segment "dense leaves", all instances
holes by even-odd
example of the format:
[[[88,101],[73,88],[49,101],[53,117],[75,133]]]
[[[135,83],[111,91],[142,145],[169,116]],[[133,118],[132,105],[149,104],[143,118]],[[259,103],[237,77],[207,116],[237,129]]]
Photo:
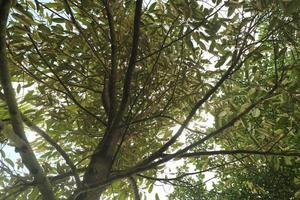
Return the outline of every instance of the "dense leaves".
[[[267,0],[245,1],[200,1],[190,0],[144,1],[139,14],[139,1],[114,1],[72,0],[56,1],[21,0],[13,1],[7,25],[6,42],[8,65],[19,108],[31,146],[51,184],[57,199],[77,198],[86,199],[84,195],[92,195],[90,189],[99,186],[105,186],[101,199],[137,199],[135,183],[140,190],[140,196],[147,199],[156,181],[174,185],[175,189],[169,199],[291,199],[300,194],[296,181],[300,179],[299,162],[300,135],[298,122],[300,118],[299,90],[300,86],[299,50],[300,6],[298,0],[284,1]],[[4,151],[15,145],[2,133],[0,139],[3,145],[1,152],[1,195],[6,199],[41,199],[35,176],[25,167],[21,159],[5,155]],[[10,117],[5,100],[7,96],[1,89],[0,118],[9,130]],[[167,173],[167,163],[174,158],[182,160],[176,179]],[[216,181],[213,189],[207,190],[203,173],[213,171]],[[202,126],[207,116],[214,116],[213,127]],[[197,170],[198,177],[192,176],[191,168]],[[224,152],[212,152],[221,148]]]

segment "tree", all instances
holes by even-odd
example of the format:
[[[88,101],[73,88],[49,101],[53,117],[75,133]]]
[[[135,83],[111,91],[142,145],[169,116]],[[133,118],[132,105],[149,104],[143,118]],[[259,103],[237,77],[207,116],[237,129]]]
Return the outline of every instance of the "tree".
[[[292,165],[291,163],[287,164],[284,159],[280,159],[280,165],[277,164],[275,158],[267,159],[268,160],[261,159],[259,164],[250,161],[252,159],[240,159],[241,163],[235,160],[231,164],[221,165],[215,171],[215,175],[212,179],[218,178],[211,189],[208,189],[204,183],[211,179],[205,180],[201,172],[199,176],[193,179],[186,177],[182,177],[175,186],[174,192],[169,195],[169,199],[180,200],[188,199],[203,200],[217,200],[252,199],[262,199],[266,200],[281,199],[298,199],[299,179],[299,164]]]
[[[297,123],[299,116],[299,6],[298,0],[278,2],[274,0],[240,1],[226,1],[214,0],[210,2],[189,0],[163,1],[104,1],[70,0],[56,1],[22,0],[18,1],[0,0],[0,34],[1,124],[3,143],[13,146],[22,159],[14,163],[2,153],[2,196],[6,199],[59,199],[94,200],[100,197],[112,199],[140,198],[139,187],[152,188],[155,180],[163,180],[157,176],[164,172],[165,164],[174,159],[182,159],[186,169],[190,163],[200,168],[211,167],[232,158],[224,155],[238,155],[248,154],[252,162],[257,162],[262,158],[278,160],[283,157],[295,167],[299,156],[299,129]],[[206,112],[215,115],[216,122],[214,128],[203,130],[196,124],[203,119]],[[31,142],[27,138],[32,132],[36,133],[35,140]],[[215,145],[222,146],[222,151],[215,151]],[[167,176],[164,181],[175,180]],[[171,131],[177,124],[178,130]]]

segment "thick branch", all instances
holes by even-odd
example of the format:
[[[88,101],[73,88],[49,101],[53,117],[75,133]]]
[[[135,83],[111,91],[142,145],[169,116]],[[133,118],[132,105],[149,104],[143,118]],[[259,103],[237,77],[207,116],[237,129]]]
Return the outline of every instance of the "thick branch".
[[[138,173],[144,171],[151,169],[176,157],[178,157],[184,154],[195,147],[200,145],[204,143],[208,140],[219,135],[232,126],[239,120],[247,114],[256,106],[265,100],[272,97],[273,92],[277,89],[277,84],[263,97],[254,102],[250,105],[245,110],[240,113],[235,117],[229,121],[222,127],[210,133],[204,137],[188,146],[177,151],[173,154],[163,157],[164,148],[161,152],[158,151],[150,156],[150,159],[145,160],[144,162],[132,168],[115,174],[111,176],[106,180],[101,183],[95,184],[85,187],[81,188],[74,192],[73,196],[70,197],[71,199],[84,192],[102,188],[111,183],[112,181],[130,176]],[[245,49],[246,43],[246,37],[241,48],[240,49],[239,53],[235,53],[232,59],[232,63],[231,67],[227,70],[221,79],[216,83],[215,87],[221,87],[216,85],[220,84],[220,81],[223,82],[241,67],[245,59],[241,62],[239,58]],[[210,93],[211,89],[196,105],[201,105],[205,102],[202,102],[206,95]],[[174,134],[178,137],[183,131],[185,125],[182,125],[182,129],[181,132]],[[156,159],[161,157],[161,159],[155,162],[151,162]],[[218,89],[213,87],[215,90]],[[210,97],[206,97],[208,99]]]
[[[103,2],[106,12],[108,20],[109,27],[110,33],[111,53],[111,70],[109,78],[109,86],[108,84],[109,90],[109,98],[110,102],[109,115],[109,121],[113,118],[115,114],[116,104],[116,93],[117,65],[117,48],[116,35],[115,31],[113,18],[110,7],[109,2],[109,0],[105,0],[101,1]]]
[[[136,175],[150,180],[163,181],[169,181],[178,180],[182,179],[187,176],[190,176],[207,172],[209,172],[215,169],[231,164],[235,163],[235,162],[243,160],[243,159],[248,157],[249,156],[244,156],[228,162],[211,167],[198,171],[190,172],[181,173],[181,174],[175,177],[171,178],[167,177],[163,178],[159,177],[152,177],[140,174],[138,174]]]
[[[235,122],[239,120],[251,111],[254,107],[268,98],[269,98],[276,88],[274,87],[267,95],[257,101],[253,103],[242,112],[223,126],[220,128],[210,133],[201,139],[184,148],[179,150],[173,154],[170,154],[155,162],[147,164],[139,165],[130,169],[123,171],[111,176],[111,177],[101,183],[95,184],[76,190],[72,196],[71,195],[70,199],[75,199],[75,197],[84,192],[102,188],[108,185],[113,181],[119,179],[125,178],[141,172],[144,171],[151,169],[163,163],[165,163],[174,158],[179,157],[184,154],[189,150],[201,144],[202,144],[209,139],[218,135],[222,133],[229,128],[233,126]]]
[[[39,190],[41,193],[44,200],[54,200],[55,197],[48,179],[45,174],[42,168],[38,162],[30,146],[26,137],[21,116],[18,108],[8,69],[7,61],[6,56],[6,25],[8,17],[11,1],[5,0],[0,2],[0,75],[1,85],[3,89],[8,109],[11,119],[13,130],[13,132],[8,135],[12,141],[15,145],[16,149],[20,154],[22,161],[36,181],[37,181]]]
[[[115,123],[119,123],[118,122],[121,118],[126,108],[130,93],[130,87],[134,69],[136,65],[137,54],[139,41],[140,23],[141,22],[142,8],[143,0],[137,0],[136,4],[134,22],[133,39],[132,44],[131,55],[128,66],[125,76],[123,88],[123,94],[118,113],[116,116]]]
[[[180,158],[195,157],[203,156],[216,155],[230,155],[243,154],[254,155],[273,156],[281,156],[288,157],[292,156],[296,157],[300,157],[300,152],[274,152],[266,151],[248,150],[221,150],[217,151],[208,151],[198,152],[186,153],[179,156]],[[163,156],[167,156],[170,154],[166,154]]]

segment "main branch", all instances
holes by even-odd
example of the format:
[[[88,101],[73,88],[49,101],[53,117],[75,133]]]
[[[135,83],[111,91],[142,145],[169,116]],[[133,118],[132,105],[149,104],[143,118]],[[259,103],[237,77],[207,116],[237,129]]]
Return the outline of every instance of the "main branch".
[[[134,69],[135,69],[137,57],[138,48],[139,40],[140,26],[142,11],[142,7],[143,1],[141,0],[137,0],[136,5],[135,11],[133,37],[132,44],[131,55],[128,66],[125,76],[123,88],[123,94],[119,109],[114,123],[117,124],[118,122],[121,118],[126,108],[129,99],[130,93],[131,83]]]

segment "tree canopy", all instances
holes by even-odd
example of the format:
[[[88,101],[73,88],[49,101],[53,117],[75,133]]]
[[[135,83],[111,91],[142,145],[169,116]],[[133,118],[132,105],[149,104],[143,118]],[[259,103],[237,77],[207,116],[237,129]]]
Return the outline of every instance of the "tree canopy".
[[[300,199],[300,129],[299,125],[300,115],[300,2],[296,0],[257,0],[253,1],[229,0],[172,0],[166,1],[118,0],[80,0],[0,0],[0,128],[1,132],[0,185],[0,199],[42,199],[46,200],[63,199],[74,200],[119,199],[146,199],[156,182],[174,185],[174,193],[169,195],[169,199]],[[180,159],[180,166],[175,174],[167,173],[168,163]],[[205,172],[213,172],[215,181],[212,190],[206,187]],[[20,158],[14,159],[5,154],[8,145],[14,147]],[[213,127],[203,127],[209,114],[214,117]]]

